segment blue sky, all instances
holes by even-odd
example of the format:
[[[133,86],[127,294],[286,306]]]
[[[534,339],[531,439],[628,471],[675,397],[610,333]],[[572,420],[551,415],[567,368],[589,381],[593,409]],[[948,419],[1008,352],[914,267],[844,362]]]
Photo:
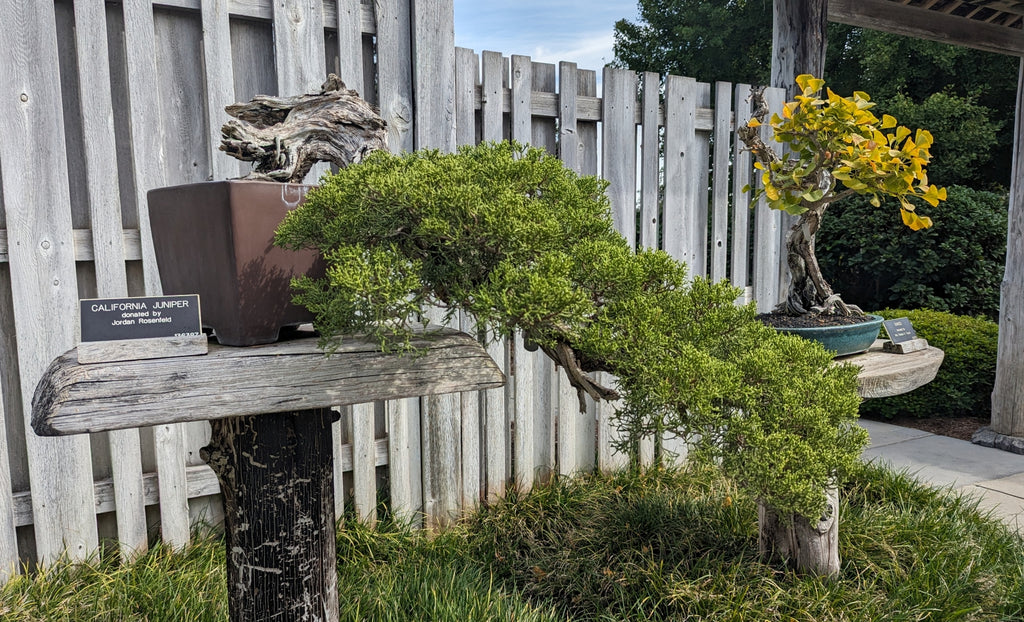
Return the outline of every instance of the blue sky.
[[[616,21],[624,18],[632,21],[637,19],[637,1],[631,0],[454,0],[455,40],[457,46],[473,49],[478,53],[487,50],[501,52],[507,56],[513,54],[526,55],[539,62],[574,61],[580,68],[598,70],[613,59],[613,26]]]

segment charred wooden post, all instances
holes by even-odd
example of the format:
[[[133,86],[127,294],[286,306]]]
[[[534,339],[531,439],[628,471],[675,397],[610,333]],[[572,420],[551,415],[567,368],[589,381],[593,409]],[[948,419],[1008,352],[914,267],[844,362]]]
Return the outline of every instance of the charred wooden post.
[[[758,544],[761,555],[768,557],[776,555],[786,560],[799,570],[822,576],[836,576],[840,570],[840,559],[838,545],[839,521],[839,503],[838,488],[832,486],[826,490],[827,510],[820,520],[813,522],[801,516],[780,514],[772,508],[762,503],[758,504]]]
[[[335,416],[329,408],[213,420],[211,442],[200,453],[216,474],[223,494],[230,621],[235,622],[293,621],[332,622],[339,620],[335,543],[335,521],[333,495],[333,461],[331,424]]]
[[[300,183],[315,163],[321,161],[329,162],[341,168],[360,161],[370,152],[385,148],[386,124],[374,108],[360,97],[356,91],[348,89],[336,75],[331,74],[318,93],[290,97],[256,96],[250,102],[234,104],[225,108],[226,112],[236,118],[223,125],[221,150],[240,160],[254,162],[254,170],[243,179]]]

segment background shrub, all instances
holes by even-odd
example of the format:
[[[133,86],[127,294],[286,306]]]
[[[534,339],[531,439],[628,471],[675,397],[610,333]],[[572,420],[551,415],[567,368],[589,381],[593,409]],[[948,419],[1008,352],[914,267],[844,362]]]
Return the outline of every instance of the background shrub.
[[[918,335],[928,340],[929,344],[943,350],[945,357],[936,377],[932,382],[907,394],[891,397],[866,400],[862,403],[861,414],[890,418],[900,414],[918,417],[948,417],[967,416],[990,417],[991,398],[995,377],[997,350],[998,325],[991,321],[936,311],[885,309],[876,313],[888,319],[903,317],[909,318]]]
[[[932,228],[914,232],[902,224],[897,205],[883,205],[881,209],[871,206],[868,197],[850,197],[830,207],[817,238],[817,254],[825,277],[845,300],[864,308],[925,308],[967,315],[981,315],[995,320],[998,316],[1000,284],[1005,262],[1008,199],[1006,194],[953,186],[948,189],[948,200],[935,209],[924,211],[935,222]]]

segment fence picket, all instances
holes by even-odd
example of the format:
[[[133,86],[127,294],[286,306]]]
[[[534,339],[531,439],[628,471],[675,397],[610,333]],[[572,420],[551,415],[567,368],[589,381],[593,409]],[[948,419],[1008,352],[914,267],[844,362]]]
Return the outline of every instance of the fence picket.
[[[581,119],[577,124],[577,131],[581,148],[581,154],[579,171],[585,175],[595,175],[599,174],[598,123],[593,120],[585,121]],[[597,95],[597,79],[595,70],[578,70],[578,96],[596,99]]]
[[[640,246],[656,249],[660,248],[658,232],[659,218],[660,172],[661,164],[659,140],[660,78],[658,74],[646,71],[643,75],[642,92],[642,115],[641,142],[642,146],[641,167],[641,202],[640,225]]]
[[[512,407],[509,414],[512,418],[514,431],[513,450],[514,480],[521,490],[529,490],[534,482],[536,459],[534,428],[538,413],[535,407],[535,384],[537,380],[534,355],[525,349],[522,332],[518,332],[509,339],[510,360],[508,382],[512,384],[511,399]],[[535,135],[531,110],[532,94],[534,87],[533,64],[528,56],[513,55],[511,59],[510,108],[511,139],[523,144],[534,143]]]
[[[507,416],[505,389],[492,389],[485,392],[485,414],[486,491],[488,502],[503,496],[508,483],[510,454],[509,445],[509,424]],[[504,62],[501,53],[484,51],[482,55],[481,109],[481,140],[494,141],[502,140],[504,126],[503,103],[503,87]],[[508,376],[507,343],[505,339],[497,339],[486,348],[489,354]]]
[[[22,396],[27,400],[50,360],[74,345],[77,294],[62,111],[59,78],[51,71],[33,71],[29,59],[51,68],[58,65],[54,7],[52,3],[0,3],[0,55],[0,87],[5,91],[0,101],[0,161],[4,162],[3,187],[6,227],[13,241],[8,251],[13,272],[11,280],[15,327],[21,327],[17,341]],[[38,560],[51,563],[66,549],[72,559],[83,560],[95,550],[98,540],[91,476],[89,443],[86,437],[51,439],[25,434],[33,492],[32,500]],[[45,308],[47,317],[57,318],[40,331],[38,314]],[[23,409],[28,431],[30,408]]]
[[[410,15],[411,11],[410,0],[375,0],[374,5],[377,19],[378,91],[380,113],[387,123],[388,136],[387,141],[389,150],[394,153],[409,152],[414,150],[413,119],[413,80]]]
[[[364,78],[364,68],[362,26],[362,5],[360,0],[337,0],[337,46],[338,74],[347,87],[360,93],[364,99],[369,99]]]
[[[483,443],[483,423],[482,418],[485,395],[481,392],[461,394],[462,423],[461,427],[462,441],[462,508],[467,509],[475,508],[485,493],[484,477],[485,473]],[[455,125],[457,146],[474,145],[477,141],[477,115],[475,99],[478,84],[479,60],[474,51],[464,48],[456,48],[455,97]],[[461,319],[461,329],[471,335],[478,335],[478,326],[470,316],[464,314]]]
[[[126,71],[130,104],[132,135],[148,137],[131,143],[132,168],[135,173],[134,184],[137,215],[142,243],[143,275],[146,293],[156,295],[162,292],[150,231],[146,195],[149,189],[167,185],[166,158],[161,149],[164,131],[159,114],[153,112],[161,110],[157,81],[156,60],[152,52],[157,45],[152,4],[146,0],[126,0],[123,5]],[[154,448],[159,476],[161,531],[164,542],[175,548],[185,547],[190,537],[184,435],[181,425],[162,425],[153,427]]]
[[[733,131],[733,176],[732,180],[733,208],[732,230],[733,236],[729,276],[733,285],[745,289],[748,285],[748,269],[749,257],[748,246],[750,239],[749,223],[751,191],[743,189],[752,184],[751,165],[751,154],[736,137]],[[737,128],[748,121],[751,115],[750,84],[736,84],[734,93],[735,127]]]
[[[715,124],[713,137],[714,145],[713,166],[713,222],[712,226],[710,279],[717,282],[727,277],[729,215],[729,179],[732,127],[732,111],[731,107],[732,85],[726,82],[716,82],[714,102],[715,110]]]
[[[755,246],[758,250],[754,257],[753,294],[759,312],[769,312],[781,299],[782,294],[779,273],[779,268],[781,261],[781,215],[779,211],[770,209],[763,195],[757,202],[755,208]],[[771,113],[781,110],[785,95],[783,89],[769,88],[764,91],[765,100]],[[763,140],[770,141],[770,127],[767,123],[762,126]]]
[[[559,62],[559,81],[560,85],[559,100],[559,132],[558,141],[559,145],[558,154],[564,165],[570,169],[580,173],[580,152],[581,146],[577,126],[577,102],[578,76],[576,63],[566,62]]]
[[[365,524],[373,525],[377,520],[376,503],[375,428],[375,405],[371,402],[353,405],[351,409],[353,466],[353,503],[357,518]]]
[[[207,145],[211,176],[214,181],[237,176],[242,168],[241,163],[230,158],[219,151],[220,137],[220,129],[229,118],[223,108],[234,102],[234,81],[232,69],[232,57],[228,8],[228,0],[209,0],[201,4],[202,35],[206,104],[206,121],[208,141]]]
[[[97,292],[99,297],[122,297],[127,295],[127,278],[123,245],[116,150],[109,68],[106,55],[107,33],[104,6],[93,3],[78,3],[74,5],[79,87],[82,102],[88,101],[88,107],[81,106],[80,119],[85,140],[83,144]],[[138,430],[119,430],[108,433],[112,477],[115,489],[117,532],[121,554],[127,559],[148,549],[142,472],[141,444]]]
[[[709,273],[708,245],[710,221],[710,198],[708,190],[710,186],[710,172],[709,165],[711,153],[709,134],[695,132],[693,136],[696,157],[690,159],[690,185],[696,200],[696,209],[693,215],[692,245],[694,256],[691,266],[692,274],[707,277]],[[702,110],[711,107],[711,84],[698,82],[696,90],[696,110]],[[695,114],[693,125],[697,126]]]
[[[696,274],[694,263],[696,252],[692,242],[696,219],[694,215],[697,205],[696,188],[689,181],[693,169],[690,163],[694,160],[696,136],[695,128],[697,85],[693,78],[667,76],[665,90],[665,146],[664,167],[665,173],[664,220],[663,224],[664,248],[671,255],[689,266],[692,274]]]
[[[555,365],[548,357],[539,351],[525,353],[533,368],[533,452],[534,459],[533,478],[535,482],[546,482],[554,471],[556,462],[555,427],[557,404],[554,400],[553,388],[557,382]],[[533,115],[532,104],[534,97],[540,94],[556,97],[556,66],[552,64],[532,62],[531,66],[532,84],[524,105],[520,105],[521,109],[530,116],[532,137],[529,141],[535,146],[544,148],[549,154],[556,155],[559,150],[558,139],[559,135],[555,117],[542,117]]]
[[[636,243],[636,154],[637,150],[636,123],[636,95],[638,83],[636,72],[606,67],[603,74],[602,139],[603,150],[602,175],[608,182],[607,194],[610,200],[614,225],[633,247]],[[602,401],[597,404],[598,467],[606,471],[625,465],[626,456],[612,448],[617,434],[613,428],[614,405]],[[597,377],[599,383],[607,385],[614,384],[613,376],[600,372]]]

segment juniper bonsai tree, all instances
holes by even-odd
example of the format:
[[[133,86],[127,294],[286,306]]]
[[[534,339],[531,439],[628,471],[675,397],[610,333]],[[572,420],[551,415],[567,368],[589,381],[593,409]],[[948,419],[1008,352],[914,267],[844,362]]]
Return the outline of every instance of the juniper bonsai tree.
[[[688,278],[686,267],[660,250],[633,250],[613,228],[604,181],[577,175],[541,150],[505,143],[464,148],[454,154],[424,151],[399,156],[379,151],[325,179],[280,226],[276,242],[288,248],[316,248],[327,261],[326,277],[297,279],[295,301],[312,309],[326,345],[348,333],[371,333],[389,349],[406,350],[408,331],[430,306],[472,314],[492,339],[519,331],[563,368],[578,392],[599,399],[622,399],[617,422],[633,438],[663,427],[690,439],[697,448],[693,456],[717,464],[760,500],[786,514],[794,513],[814,523],[828,511],[824,489],[853,465],[865,443],[865,432],[853,424],[857,414],[856,367],[832,364],[831,355],[817,344],[775,332],[755,320],[753,306],[734,306],[738,291],[728,284]],[[587,374],[602,370],[618,376],[619,391],[600,386]]]
[[[870,195],[873,206],[881,207],[881,195],[898,198],[903,222],[914,231],[931,226],[931,219],[917,215],[913,199],[922,200],[933,207],[946,198],[946,189],[929,184],[926,170],[933,138],[928,131],[919,128],[914,134],[888,113],[879,119],[869,111],[874,105],[866,93],[857,91],[849,98],[840,96],[828,89],[823,97],[824,81],[805,73],[795,79],[802,93],[784,105],[781,115],[773,114],[769,121],[775,140],[788,148],[782,158],[761,139],[758,128],[764,123],[768,112],[760,91],[754,91],[755,114],[746,127],[739,128],[738,136],[756,157],[755,167],[764,171],[756,195],[766,197],[769,206],[799,217],[788,233],[786,241],[787,263],[791,277],[787,297],[774,311],[790,315],[813,313],[863,315],[858,307],[846,304],[825,279],[819,267],[815,251],[815,239],[828,204],[853,194]]]

